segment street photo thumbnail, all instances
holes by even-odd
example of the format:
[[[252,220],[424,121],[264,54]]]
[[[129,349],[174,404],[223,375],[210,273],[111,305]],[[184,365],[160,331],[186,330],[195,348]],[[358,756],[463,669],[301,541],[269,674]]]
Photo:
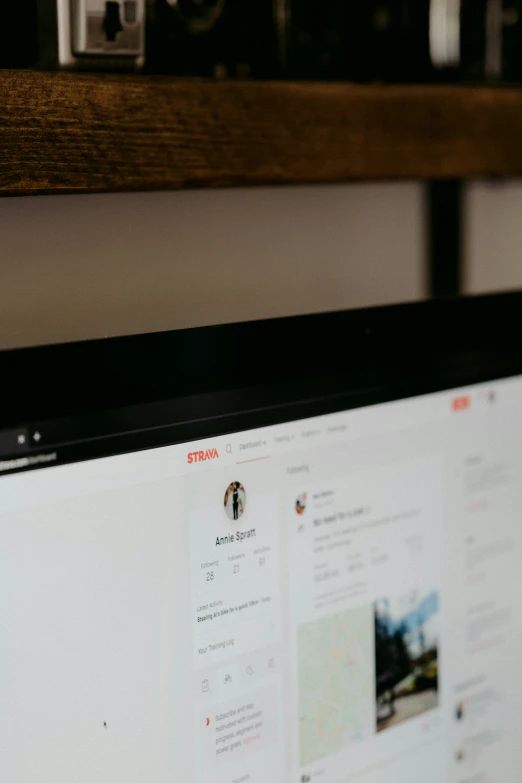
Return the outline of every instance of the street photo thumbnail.
[[[437,591],[425,592],[413,590],[395,599],[382,599],[374,603],[376,682],[376,731],[381,731],[426,712],[438,706],[439,700],[438,670],[439,624],[439,597]]]
[[[234,481],[227,487],[224,498],[224,505],[225,511],[229,519],[233,521],[238,520],[244,512],[246,507],[246,493],[242,484],[238,481]]]

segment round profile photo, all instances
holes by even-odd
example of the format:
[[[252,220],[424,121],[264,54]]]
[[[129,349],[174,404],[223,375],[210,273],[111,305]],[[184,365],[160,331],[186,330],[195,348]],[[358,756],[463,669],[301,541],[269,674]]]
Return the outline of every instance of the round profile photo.
[[[298,515],[303,515],[306,509],[307,497],[306,492],[302,492],[298,497],[295,504],[295,510]]]
[[[234,480],[227,488],[224,498],[224,505],[225,511],[230,520],[235,521],[239,519],[245,511],[246,503],[246,493],[244,488],[240,482]]]

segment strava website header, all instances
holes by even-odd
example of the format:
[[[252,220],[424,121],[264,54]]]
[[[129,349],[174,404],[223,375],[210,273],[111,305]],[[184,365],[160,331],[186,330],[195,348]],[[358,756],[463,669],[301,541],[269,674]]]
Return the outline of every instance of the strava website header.
[[[4,476],[0,479],[2,661],[0,723],[7,741],[1,755],[2,780],[25,783],[44,778],[55,783],[129,783],[185,781],[189,783],[390,783],[499,783],[518,783],[522,761],[517,718],[522,697],[520,600],[522,543],[522,379],[516,378],[177,445]]]
[[[211,460],[219,459],[219,455],[216,448],[202,450],[190,452],[187,456],[187,460],[188,464],[192,464],[194,462],[203,462]]]

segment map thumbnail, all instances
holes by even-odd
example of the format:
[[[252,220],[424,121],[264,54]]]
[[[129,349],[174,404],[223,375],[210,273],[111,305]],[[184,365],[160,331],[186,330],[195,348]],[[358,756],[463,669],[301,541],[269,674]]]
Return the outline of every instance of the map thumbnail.
[[[374,619],[372,606],[367,605],[308,623],[300,627],[298,633],[299,736],[300,764],[304,766],[338,752],[351,743],[374,733],[374,694],[375,690],[374,667]]]

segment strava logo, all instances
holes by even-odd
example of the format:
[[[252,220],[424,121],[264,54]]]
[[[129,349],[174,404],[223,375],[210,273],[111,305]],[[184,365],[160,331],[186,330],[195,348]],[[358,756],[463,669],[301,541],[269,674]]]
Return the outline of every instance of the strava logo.
[[[187,457],[188,464],[191,464],[195,462],[203,462],[209,460],[218,459],[219,455],[217,449],[213,448],[205,451],[202,450],[193,452],[188,454]]]

